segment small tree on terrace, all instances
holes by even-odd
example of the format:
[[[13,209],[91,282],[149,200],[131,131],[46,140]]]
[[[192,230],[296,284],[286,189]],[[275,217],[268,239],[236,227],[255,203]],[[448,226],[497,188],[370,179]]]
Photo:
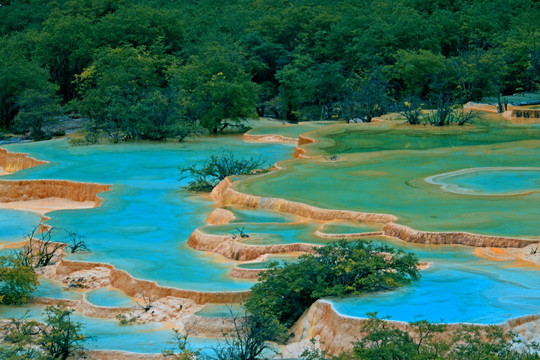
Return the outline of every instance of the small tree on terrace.
[[[0,359],[6,359],[13,360],[17,359],[26,360],[65,360],[69,358],[78,359],[84,358],[84,349],[83,344],[86,339],[82,332],[82,324],[73,320],[72,317],[73,310],[69,310],[61,306],[48,306],[43,313],[43,321],[30,320],[27,312],[22,318],[16,319],[11,319],[11,323],[6,326],[6,332],[4,337],[5,347],[0,347]],[[5,351],[9,356],[3,357]]]
[[[286,329],[273,317],[269,316],[265,316],[260,313],[252,314],[244,313],[243,317],[229,309],[231,315],[233,326],[231,333],[224,334],[226,337],[223,344],[214,349],[216,360],[253,360],[262,359],[261,354],[270,348],[267,341],[285,342],[286,338]]]
[[[400,114],[406,118],[408,124],[412,125],[416,125],[421,124],[422,110],[422,105],[418,101],[412,100],[404,101],[403,105],[401,109]]]
[[[273,316],[286,326],[291,326],[301,316],[303,312],[317,300],[324,297],[335,296],[341,297],[369,292],[394,289],[418,279],[420,275],[417,268],[418,260],[414,254],[401,251],[385,245],[379,245],[369,242],[341,242],[316,249],[317,254],[310,254],[299,257],[298,261],[285,264],[274,263],[269,270],[260,275],[260,282],[253,286],[246,304],[247,309],[253,314],[262,314],[266,316]]]
[[[192,177],[186,188],[191,191],[210,191],[222,180],[229,176],[236,175],[246,175],[255,173],[264,166],[264,161],[253,158],[245,158],[237,157],[230,149],[226,149],[220,155],[216,154],[211,155],[210,158],[203,162],[201,166],[195,165],[185,167],[180,169],[180,180],[184,179],[189,176]]]
[[[27,263],[27,265],[36,268],[43,267],[54,264],[58,259],[60,255],[58,251],[66,245],[63,243],[52,241],[53,228],[48,229],[40,232],[40,226],[36,226],[26,237],[28,241],[23,249]]]
[[[81,354],[84,350],[83,344],[85,337],[81,332],[83,324],[73,321],[72,316],[73,311],[60,306],[51,306],[46,308],[44,320],[46,324],[42,331],[42,334],[38,342],[44,351],[53,359],[65,360],[73,354]]]
[[[27,303],[31,298],[31,294],[36,288],[39,282],[32,266],[28,265],[23,251],[17,251],[7,255],[0,256],[0,304],[20,304]]]

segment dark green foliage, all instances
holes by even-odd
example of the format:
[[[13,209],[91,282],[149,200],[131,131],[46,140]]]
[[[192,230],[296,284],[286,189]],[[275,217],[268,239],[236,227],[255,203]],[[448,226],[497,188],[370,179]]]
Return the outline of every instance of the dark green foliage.
[[[181,180],[189,176],[191,179],[186,187],[189,191],[210,191],[222,180],[229,176],[236,175],[248,175],[263,171],[264,161],[253,158],[239,158],[230,150],[225,150],[221,155],[215,154],[212,155],[200,165],[194,165],[180,169]]]
[[[42,358],[37,350],[26,347],[20,346],[6,345],[2,345],[0,348],[0,360],[41,360]]]
[[[0,256],[0,304],[23,304],[30,301],[32,292],[35,290],[39,282],[37,276],[32,266],[28,264],[25,254],[21,251],[17,251],[9,254]]]
[[[390,102],[387,93],[387,84],[383,78],[379,69],[372,69],[367,77],[356,77],[348,80],[345,87],[345,91],[340,105],[342,110],[342,117],[347,121],[355,118],[359,118],[365,122],[371,122],[372,118],[379,116],[385,113]]]
[[[2,3],[0,20],[0,128],[10,128],[21,107],[18,101],[26,90],[42,92],[40,96],[51,97],[51,89],[66,103],[89,119],[89,143],[105,133],[114,140],[184,138],[204,130],[215,133],[248,117],[259,115],[280,117],[292,121],[326,118],[343,119],[363,118],[369,120],[387,110],[386,106],[414,97],[426,103],[435,103],[441,92],[448,93],[452,103],[461,103],[491,95],[537,90],[540,83],[540,51],[537,42],[540,5],[534,0],[460,1],[375,0],[361,1],[271,1],[235,0],[217,4],[208,0],[196,1],[133,0],[79,1],[10,0]],[[44,85],[52,81],[54,87]]]
[[[15,119],[15,129],[21,133],[28,133],[33,140],[40,140],[52,137],[43,127],[55,123],[58,117],[61,113],[61,108],[55,97],[51,95],[52,91],[46,91],[46,89],[39,90],[27,90],[19,96],[18,101],[19,107],[19,111]],[[48,88],[53,88],[52,84],[47,83]]]
[[[114,142],[133,139],[164,139],[168,134],[168,129],[172,120],[170,114],[172,105],[169,94],[159,86],[165,70],[165,64],[162,59],[143,50],[127,46],[105,50],[99,54],[99,58],[77,78],[82,96],[79,107],[81,112],[92,120],[92,131],[102,131],[112,138]]]
[[[405,253],[390,247],[369,242],[342,242],[317,249],[317,254],[301,256],[297,262],[282,264],[273,264],[268,272],[261,273],[260,282],[254,285],[246,304],[247,309],[252,313],[257,313],[275,317],[283,324],[290,327],[311,304],[320,298],[334,296],[341,297],[369,292],[393,289],[410,283],[420,277],[417,267],[418,261],[417,257],[411,253]]]
[[[19,111],[23,101],[27,104],[32,101],[29,98],[30,94],[46,99],[50,99],[54,94],[51,92],[52,84],[47,82],[48,78],[47,71],[37,65],[35,61],[31,61],[27,59],[23,51],[18,43],[22,39],[14,37],[10,39],[6,38],[0,38],[0,128],[8,128],[12,126],[15,118]]]
[[[427,112],[423,119],[424,123],[434,126],[447,126],[452,124],[463,125],[467,123],[470,123],[478,116],[477,113],[471,110],[467,111],[455,105],[452,106],[449,102],[442,98],[439,100],[437,108],[433,111]]]
[[[250,79],[245,70],[246,62],[245,55],[238,49],[225,47],[219,44],[210,43],[205,48],[201,48],[201,54],[197,56],[192,56],[184,66],[172,66],[169,70],[171,86],[178,95],[178,99],[180,106],[180,117],[189,122],[200,120],[201,125],[210,132],[215,133],[224,129],[232,123],[236,123],[250,116],[257,116],[255,111],[257,96],[257,86]]]

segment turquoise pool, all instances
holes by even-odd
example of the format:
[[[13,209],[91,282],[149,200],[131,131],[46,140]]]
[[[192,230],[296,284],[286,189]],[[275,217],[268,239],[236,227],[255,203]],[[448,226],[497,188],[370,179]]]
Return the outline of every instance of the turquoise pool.
[[[438,175],[426,178],[426,181],[434,184],[441,185],[443,189],[454,193],[474,195],[514,195],[525,194],[531,192],[540,192],[540,168],[525,168],[508,167],[506,168],[478,168],[466,169]]]
[[[320,222],[298,222],[294,217],[265,211],[230,208],[239,217],[232,224],[205,227],[205,219],[215,206],[209,198],[182,191],[177,168],[198,162],[226,146],[243,155],[264,157],[269,164],[281,159],[291,159],[292,146],[244,143],[237,137],[223,137],[218,141],[204,138],[187,144],[143,143],[70,147],[64,140],[8,146],[9,150],[29,153],[36,158],[50,160],[49,164],[22,171],[5,177],[9,179],[63,179],[113,184],[111,191],[100,195],[106,200],[96,209],[56,211],[50,214],[49,224],[74,230],[85,237],[92,252],[68,255],[70,259],[111,263],[137,277],[156,281],[162,285],[206,291],[248,289],[254,282],[231,278],[228,274],[237,263],[219,256],[190,249],[185,242],[196,227],[213,234],[229,234],[240,226],[253,236],[243,241],[249,244],[269,244],[303,242],[324,243],[312,235]],[[422,128],[416,136],[428,139],[416,139],[413,133],[390,129],[383,135],[370,138],[371,131],[329,136],[337,142],[324,149],[344,155],[335,163],[317,158],[285,161],[286,170],[242,181],[237,188],[257,195],[281,197],[323,207],[389,213],[399,216],[400,222],[425,230],[461,230],[500,235],[538,236],[538,193],[520,197],[474,197],[442,191],[439,185],[425,183],[427,177],[475,167],[521,167],[538,165],[538,142],[532,139],[539,131],[527,128],[523,134],[511,127],[506,134],[513,143],[504,143],[504,134],[487,134],[491,129],[483,127],[466,135],[467,129],[453,129],[460,134],[429,134]],[[332,300],[339,313],[364,318],[368,312],[408,321],[418,319],[497,323],[513,317],[540,312],[540,278],[536,270],[510,267],[511,263],[496,263],[477,258],[469,248],[446,246],[421,246],[394,242],[398,246],[417,253],[421,261],[433,262],[420,281],[399,291],[366,295],[358,298]],[[146,352],[159,352],[171,335],[161,324],[121,327],[117,322],[81,317],[89,336],[99,335],[93,347]],[[40,221],[38,216],[22,212],[0,211],[0,241],[14,241]],[[492,191],[494,186],[504,193],[515,188],[511,173],[505,179],[500,173],[488,180],[477,174],[450,179],[454,183],[477,192]],[[89,293],[88,299],[97,305],[124,304],[130,299],[106,289]],[[324,231],[330,233],[365,231],[372,228],[346,224],[329,224]],[[0,317],[8,317],[22,307],[4,308],[0,309]],[[222,313],[223,307],[207,308],[201,315]],[[523,179],[519,188],[530,188],[535,179]],[[54,286],[44,284],[40,293],[56,292]],[[386,145],[387,136],[397,141]],[[30,307],[37,314],[40,308]]]
[[[204,224],[205,217],[211,211],[212,201],[185,191],[179,188],[189,180],[178,181],[179,173],[178,168],[204,160],[211,154],[229,148],[241,156],[261,157],[270,165],[281,159],[290,158],[294,147],[277,144],[255,144],[245,143],[238,137],[220,137],[219,143],[210,139],[206,139],[183,144],[173,143],[142,143],[72,147],[64,140],[14,145],[7,147],[10,151],[26,152],[37,158],[48,160],[49,164],[25,170],[3,177],[7,179],[62,179],[113,184],[111,191],[101,194],[105,200],[99,208],[92,209],[56,211],[50,214],[50,225],[74,230],[85,237],[91,252],[72,254],[68,258],[78,260],[105,262],[127,271],[135,277],[154,280],[163,285],[189,289],[214,291],[221,290],[242,290],[250,287],[250,282],[233,280],[227,275],[234,263],[189,248],[186,244],[188,237],[195,228]],[[20,230],[13,231],[20,235]]]
[[[377,312],[379,317],[389,317],[394,320],[406,321],[427,320],[436,322],[443,321],[447,323],[468,322],[487,324],[501,323],[513,317],[540,313],[540,281],[537,270],[494,268],[492,264],[480,262],[462,263],[436,263],[430,269],[423,271],[421,280],[409,287],[396,291],[385,293],[367,294],[361,297],[346,299],[333,300],[334,307],[341,314],[357,317],[366,317],[368,313]]]
[[[126,295],[122,292],[118,290],[114,289],[106,288],[99,288],[90,291],[86,293],[86,299],[91,303],[98,306],[115,307],[132,306],[137,305],[134,299]]]
[[[21,241],[25,235],[29,234],[33,228],[39,224],[41,220],[41,216],[34,213],[15,210],[4,209],[0,209],[0,242],[8,242]]]
[[[87,339],[84,345],[86,349],[93,350],[117,350],[140,353],[160,353],[163,349],[171,348],[172,330],[163,324],[159,323],[124,325],[120,325],[118,321],[114,320],[90,318],[75,312],[72,318],[75,321],[80,322],[83,326],[83,333]],[[6,306],[0,305],[0,318],[20,318],[28,311],[28,318],[40,320],[43,314],[44,306]],[[212,353],[212,348],[218,344],[218,340],[204,338],[190,337],[190,345],[195,348],[203,348],[205,353]]]

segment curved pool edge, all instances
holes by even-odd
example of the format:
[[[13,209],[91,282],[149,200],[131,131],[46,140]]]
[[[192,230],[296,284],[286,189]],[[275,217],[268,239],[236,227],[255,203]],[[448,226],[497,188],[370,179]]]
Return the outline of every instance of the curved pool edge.
[[[340,314],[329,300],[318,300],[306,311],[293,327],[294,341],[298,342],[304,339],[308,339],[319,337],[322,349],[333,355],[337,355],[343,351],[351,350],[354,343],[362,334],[360,330],[368,319]],[[512,330],[519,333],[520,327],[524,327],[530,324],[535,324],[540,322],[540,315],[532,314],[509,319],[502,323],[494,325],[507,330]],[[408,322],[393,320],[384,320],[393,327],[400,330],[414,333],[413,328],[409,326]],[[463,325],[470,325],[474,323],[446,323],[448,331],[441,334],[442,337],[459,329],[458,328]],[[473,325],[484,326],[488,326],[487,324],[475,324]],[[334,335],[339,331],[339,336]]]
[[[467,232],[432,232],[416,230],[404,225],[394,223],[399,220],[396,216],[387,214],[328,209],[321,208],[303,203],[291,201],[282,198],[264,197],[242,193],[234,188],[234,182],[227,177],[215,187],[211,194],[221,206],[239,206],[277,211],[297,215],[316,220],[341,220],[355,222],[377,223],[384,226],[383,234],[406,242],[415,243],[445,245],[461,245],[475,247],[525,247],[531,244],[539,243],[540,239],[529,238],[509,237],[475,234]]]
[[[476,190],[463,188],[458,185],[442,181],[444,179],[473,173],[488,172],[515,171],[529,171],[540,172],[540,167],[477,167],[473,168],[469,168],[433,175],[425,178],[424,181],[430,184],[439,186],[443,190],[454,194],[474,196],[491,196],[495,197],[506,196],[520,196],[540,192],[540,189],[528,189],[505,192],[480,192]]]

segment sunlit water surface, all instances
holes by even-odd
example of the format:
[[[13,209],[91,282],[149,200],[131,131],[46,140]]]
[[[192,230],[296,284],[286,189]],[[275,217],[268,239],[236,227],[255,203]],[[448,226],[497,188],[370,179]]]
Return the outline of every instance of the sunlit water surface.
[[[193,250],[185,244],[195,227],[204,226],[204,220],[213,207],[209,199],[187,193],[179,188],[188,180],[178,181],[178,168],[196,163],[226,146],[240,155],[264,157],[269,164],[292,156],[292,146],[248,144],[231,137],[180,144],[129,144],[70,147],[64,140],[9,146],[9,150],[29,153],[51,163],[4,177],[14,179],[63,179],[113,184],[112,191],[100,195],[106,200],[96,209],[60,211],[49,214],[51,225],[68,228],[84,235],[92,252],[70,255],[71,259],[110,263],[140,278],[154,280],[163,285],[207,291],[248,289],[254,282],[230,278],[228,273],[236,263],[219,256]],[[477,135],[463,134],[455,140],[424,135],[429,140],[406,142],[399,132],[396,142],[386,141],[388,151],[372,155],[361,152],[377,150],[377,142],[384,137],[365,137],[375,146],[364,150],[362,136],[347,134],[357,153],[345,148],[337,161],[302,160],[286,162],[287,170],[244,181],[239,186],[242,190],[262,195],[282,197],[326,207],[390,213],[400,216],[400,221],[423,229],[446,230],[466,230],[503,235],[538,235],[539,197],[535,194],[519,197],[472,199],[466,195],[448,193],[435,184],[426,183],[426,177],[467,168],[486,166],[537,166],[540,156],[538,145],[529,143],[499,144],[503,135],[491,136],[482,129]],[[395,241],[394,245],[416,252],[421,260],[435,263],[430,269],[423,271],[421,280],[400,290],[348,299],[332,300],[336,309],[344,315],[363,317],[370,311],[399,320],[410,321],[421,318],[435,321],[497,323],[513,317],[540,312],[540,279],[537,270],[511,267],[511,263],[485,261],[474,256],[471,249],[463,247],[413,245]],[[230,208],[239,218],[229,225],[203,227],[205,231],[215,234],[234,234],[239,227],[251,235],[243,242],[263,245],[298,242],[325,243],[312,235],[320,224],[299,222],[294,217],[271,212]],[[87,335],[100,334],[93,347],[146,352],[160,351],[171,333],[158,324],[122,328],[117,322],[79,317],[85,321]],[[0,210],[1,241],[15,241],[40,220],[38,216],[24,212]],[[102,288],[86,296],[97,305],[119,306],[127,304],[131,299]],[[328,233],[346,233],[371,230],[376,228],[346,224],[330,224],[323,230]],[[81,296],[46,283],[40,286],[40,296],[58,293],[66,299]],[[208,306],[200,315],[215,316],[224,314],[223,305]],[[511,140],[527,140],[531,135],[527,129],[524,136],[511,128],[507,134]],[[2,307],[0,317],[8,317],[20,309]],[[493,144],[480,149],[454,146],[487,144]],[[442,144],[443,149],[415,152],[403,149],[434,149]],[[257,268],[267,266],[266,262],[242,267]],[[476,191],[482,182],[472,181]]]

